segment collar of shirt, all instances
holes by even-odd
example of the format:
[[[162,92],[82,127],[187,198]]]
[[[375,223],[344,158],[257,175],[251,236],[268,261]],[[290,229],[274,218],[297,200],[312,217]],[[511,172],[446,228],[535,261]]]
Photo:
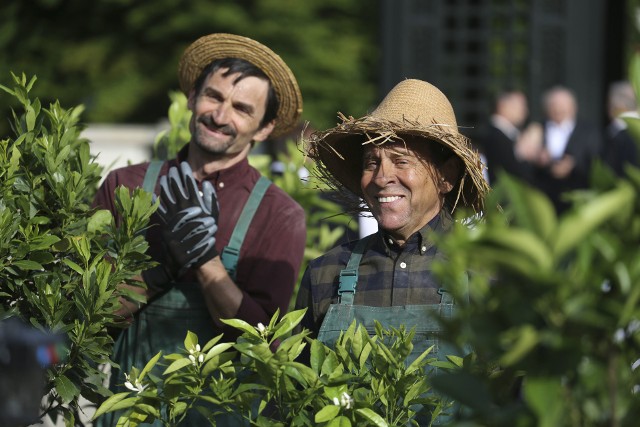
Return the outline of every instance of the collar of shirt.
[[[419,247],[419,253],[423,255],[431,248],[435,245],[434,233],[441,233],[450,229],[453,223],[453,219],[446,209],[442,209],[439,213],[422,228],[410,236],[406,241],[404,246],[399,246],[391,236],[382,231],[379,234],[388,256],[392,256],[404,251],[412,251]]]

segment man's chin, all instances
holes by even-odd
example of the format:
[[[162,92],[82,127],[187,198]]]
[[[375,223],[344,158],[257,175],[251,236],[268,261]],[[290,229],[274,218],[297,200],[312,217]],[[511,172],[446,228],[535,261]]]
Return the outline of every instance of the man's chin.
[[[202,151],[208,154],[215,155],[220,155],[225,153],[230,145],[230,141],[216,141],[212,140],[204,141],[200,138],[194,140],[195,145]]]

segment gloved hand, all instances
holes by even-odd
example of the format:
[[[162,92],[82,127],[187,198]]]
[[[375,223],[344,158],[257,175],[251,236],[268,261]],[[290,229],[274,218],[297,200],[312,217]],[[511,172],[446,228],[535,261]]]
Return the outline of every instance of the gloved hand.
[[[213,186],[210,182],[205,181],[202,186],[202,194],[198,189],[197,183],[194,177],[191,168],[187,162],[181,162],[179,171],[176,167],[171,167],[167,175],[160,177],[161,195],[161,203],[158,210],[160,217],[168,224],[175,216],[179,212],[191,207],[200,207],[204,213],[213,217],[216,222],[218,221],[219,209],[216,194]]]
[[[169,173],[160,179],[161,188],[159,214],[166,226],[163,230],[163,237],[168,250],[172,258],[178,266],[177,276],[181,275],[189,268],[198,267],[218,255],[215,245],[215,234],[218,228],[217,224],[219,211],[216,195],[212,183],[204,181],[202,195],[199,191],[190,166],[186,162],[182,162],[179,170],[175,167],[170,168]]]

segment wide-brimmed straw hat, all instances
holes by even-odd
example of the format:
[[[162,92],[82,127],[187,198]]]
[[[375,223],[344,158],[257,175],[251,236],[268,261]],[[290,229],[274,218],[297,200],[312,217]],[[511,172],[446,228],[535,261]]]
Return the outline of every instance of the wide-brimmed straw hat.
[[[181,90],[188,95],[195,82],[205,67],[215,60],[227,58],[237,58],[245,60],[256,66],[264,72],[270,80],[279,101],[276,124],[271,136],[275,137],[286,133],[296,126],[302,112],[303,105],[302,98],[296,79],[291,70],[281,58],[269,48],[254,40],[246,37],[223,33],[217,33],[201,37],[190,45],[185,51],[179,63],[178,73]]]
[[[484,197],[488,190],[488,186],[483,176],[483,166],[478,154],[472,147],[469,140],[459,132],[453,108],[445,95],[433,85],[423,81],[408,78],[396,85],[373,112],[359,119],[338,114],[343,123],[325,131],[314,132],[307,141],[307,154],[317,162],[319,177],[334,190],[340,191],[346,188],[359,198],[363,197],[360,184],[362,172],[362,163],[363,147],[367,144],[381,144],[394,140],[401,140],[409,136],[423,138],[425,142],[438,143],[451,150],[463,162],[464,167],[453,189],[445,197],[445,205],[451,213],[458,206],[468,207],[479,213],[482,209]]]

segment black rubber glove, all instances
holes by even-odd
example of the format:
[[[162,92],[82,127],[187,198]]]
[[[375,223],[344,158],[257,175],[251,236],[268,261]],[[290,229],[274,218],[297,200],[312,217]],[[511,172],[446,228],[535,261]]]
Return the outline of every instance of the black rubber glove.
[[[178,272],[178,276],[182,275],[188,268],[196,268],[218,255],[215,245],[215,234],[218,227],[213,217],[209,215],[205,215],[200,208],[192,207],[179,212],[163,231],[163,237],[172,258],[181,267]]]
[[[178,273],[179,268],[175,268],[175,271],[168,263],[160,263],[160,264],[148,270],[142,272],[142,277],[148,288],[154,291],[159,291],[170,288],[175,279],[175,277]],[[167,260],[172,263],[173,263],[173,260]]]
[[[157,212],[167,225],[180,212],[188,208],[195,207],[200,207],[204,214],[212,216],[217,224],[219,211],[217,199],[214,187],[209,181],[204,181],[202,187],[202,194],[198,189],[197,183],[194,177],[191,168],[187,162],[181,162],[179,171],[177,167],[171,167],[167,175],[160,177],[161,194],[160,199],[161,203]]]
[[[181,275],[189,268],[196,268],[218,255],[215,245],[215,237],[219,210],[214,188],[209,181],[204,181],[202,195],[199,191],[191,169],[186,161],[180,164],[180,171],[174,167],[170,168],[168,175],[162,177],[160,181],[161,187],[159,214],[166,224],[163,233],[164,241],[173,260],[179,266],[177,276]]]

